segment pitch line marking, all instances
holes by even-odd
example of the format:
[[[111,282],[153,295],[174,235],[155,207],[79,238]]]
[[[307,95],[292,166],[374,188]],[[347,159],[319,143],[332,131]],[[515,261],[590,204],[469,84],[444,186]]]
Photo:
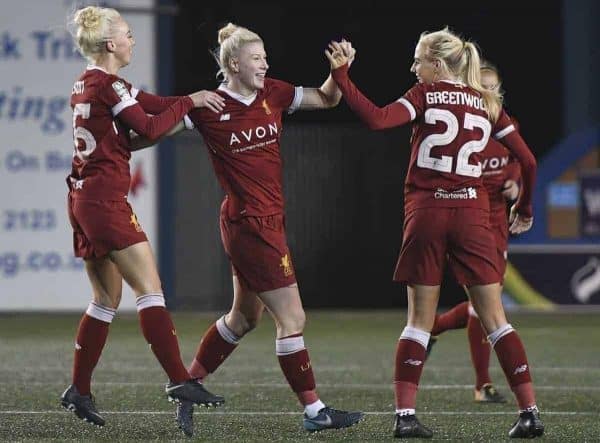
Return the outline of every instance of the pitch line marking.
[[[202,411],[199,410],[194,413],[202,415],[251,416],[270,416],[275,415],[279,416],[298,415],[303,413],[299,411]],[[461,415],[483,416],[502,415],[515,415],[516,411],[419,411],[418,415],[444,415],[448,416]],[[0,411],[0,415],[66,415],[67,411],[59,410],[33,411],[13,410],[8,410],[4,411]],[[153,415],[157,416],[164,415],[173,415],[173,411],[102,411],[102,415]],[[580,411],[541,411],[542,416],[547,415],[563,415],[574,416],[578,415],[591,416],[600,416],[600,412]],[[368,411],[363,414],[376,416],[385,415],[393,415],[395,411]]]

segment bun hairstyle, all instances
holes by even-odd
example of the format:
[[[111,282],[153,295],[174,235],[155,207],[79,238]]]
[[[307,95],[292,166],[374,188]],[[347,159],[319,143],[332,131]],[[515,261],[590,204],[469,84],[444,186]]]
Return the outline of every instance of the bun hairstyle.
[[[241,48],[248,43],[263,42],[259,35],[246,28],[230,23],[229,23],[218,31],[218,40],[219,46],[215,52],[215,56],[220,69],[217,76],[222,75],[226,82],[233,72],[231,65],[231,59],[237,56]]]
[[[89,6],[76,10],[69,22],[69,28],[78,50],[90,62],[94,64],[100,54],[106,51],[105,43],[113,34],[114,27],[121,17],[118,11],[114,9],[94,6]]]
[[[447,27],[439,31],[422,34],[418,42],[424,46],[426,55],[430,60],[440,60],[442,72],[459,79],[481,94],[490,120],[495,122],[498,118],[502,107],[502,94],[496,90],[487,90],[482,87],[481,82],[480,59],[479,50],[475,44],[464,40],[455,34]]]

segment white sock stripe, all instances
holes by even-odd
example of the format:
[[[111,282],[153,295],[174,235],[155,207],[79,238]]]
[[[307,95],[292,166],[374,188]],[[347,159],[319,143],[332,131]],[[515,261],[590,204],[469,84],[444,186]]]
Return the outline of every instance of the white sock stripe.
[[[304,343],[303,336],[299,336],[297,337],[292,337],[280,339],[276,339],[276,355],[280,356],[283,355],[288,355],[305,349]]]
[[[155,293],[153,294],[147,294],[137,297],[136,301],[137,311],[139,312],[144,309],[157,306],[162,307],[166,307],[165,301],[163,295],[159,293]]]
[[[470,316],[478,318],[478,314],[477,313],[471,304],[469,304],[468,307],[468,313]]]
[[[219,333],[223,339],[227,342],[231,344],[237,345],[239,343],[240,337],[236,336],[233,331],[228,328],[225,322],[225,315],[216,321],[216,327]]]
[[[405,339],[414,341],[422,345],[426,350],[431,335],[430,333],[420,329],[408,326],[406,326],[402,332],[400,339]]]
[[[511,324],[507,324],[499,328],[488,335],[488,339],[492,346],[493,348],[495,345],[499,340],[499,339],[508,334],[514,331],[514,329]]]
[[[402,416],[415,415],[416,412],[415,409],[409,408],[406,408],[402,409],[396,409],[396,414]]]
[[[102,305],[94,301],[93,301],[90,303],[99,309],[104,311],[109,314],[113,314],[113,316],[116,312],[116,309],[105,306]]]
[[[111,323],[114,317],[116,312],[114,309],[106,307],[92,301],[88,306],[85,314],[96,319],[107,323]]]

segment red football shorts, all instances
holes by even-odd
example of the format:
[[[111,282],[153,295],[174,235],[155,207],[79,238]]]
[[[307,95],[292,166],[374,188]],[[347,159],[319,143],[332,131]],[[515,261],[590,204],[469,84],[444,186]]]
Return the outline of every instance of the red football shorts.
[[[490,220],[491,228],[494,234],[496,247],[496,253],[500,275],[504,277],[507,262],[508,242],[509,235],[508,230],[508,223],[506,211],[503,207],[501,211],[497,211],[497,213],[491,213]]]
[[[120,250],[137,243],[147,241],[147,237],[138,222],[137,218],[128,202],[124,199],[120,201],[103,201],[75,199],[69,194],[68,205],[68,214],[73,230],[74,253],[76,257],[89,258],[97,258],[105,256],[111,251]]]
[[[255,292],[263,292],[289,286],[296,283],[296,279],[289,249],[286,241],[284,215],[280,214],[261,217],[244,217],[233,221],[227,216],[226,201],[221,208],[220,224],[223,246],[232,264],[233,272],[238,278],[244,289]]]
[[[467,287],[501,282],[502,278],[498,264],[496,242],[489,221],[489,211],[473,208],[424,208],[411,211],[405,217],[403,243],[394,275],[395,281],[413,284],[436,286],[442,283],[445,264],[448,263],[458,283]]]

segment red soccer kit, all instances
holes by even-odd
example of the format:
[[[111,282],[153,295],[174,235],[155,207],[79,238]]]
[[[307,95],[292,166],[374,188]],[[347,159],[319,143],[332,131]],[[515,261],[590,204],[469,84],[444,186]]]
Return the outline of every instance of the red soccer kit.
[[[482,180],[482,153],[492,135],[507,145],[523,165],[524,187],[517,206],[522,215],[531,216],[531,191],[535,178],[535,160],[503,109],[496,123],[489,122],[480,93],[463,84],[445,81],[428,84],[418,83],[395,103],[379,108],[369,101],[347,77],[347,65],[333,71],[333,76],[349,106],[373,129],[384,129],[414,121],[411,142],[411,157],[405,184],[405,218],[403,244],[394,276],[395,280],[410,284],[441,285],[446,258],[459,283],[468,286],[501,282],[501,275],[497,263],[494,235],[490,227],[488,196]]]
[[[74,245],[75,255],[84,258],[101,257],[113,250],[119,250],[147,239],[126,199],[130,184],[129,160],[131,156],[129,130],[152,139],[157,138],[178,123],[193,106],[192,100],[188,97],[162,99],[139,91],[122,79],[94,66],[90,66],[74,84],[71,97],[71,106],[73,110],[74,150],[71,174],[67,178],[69,189],[69,216],[74,232]],[[147,117],[146,112],[158,112],[162,110],[162,114],[152,117]],[[148,103],[146,110],[139,103]]]
[[[284,212],[284,201],[282,189],[282,163],[280,155],[280,143],[283,111],[294,111],[302,99],[302,88],[274,79],[266,78],[264,88],[251,97],[243,97],[222,85],[215,91],[225,98],[225,108],[218,114],[206,109],[196,109],[189,113],[188,129],[193,124],[203,136],[218,179],[226,194],[221,210],[220,222],[223,245],[232,263],[235,274],[246,289],[262,292],[291,285],[296,281],[285,233]]]
[[[502,194],[505,182],[510,179],[518,182],[520,175],[520,166],[518,162],[502,144],[492,139],[491,139],[482,154],[482,172],[483,182],[489,197],[490,211],[490,224],[495,238],[495,242],[497,250],[497,259],[502,277],[505,274],[508,245],[508,234],[507,203],[505,198]]]

